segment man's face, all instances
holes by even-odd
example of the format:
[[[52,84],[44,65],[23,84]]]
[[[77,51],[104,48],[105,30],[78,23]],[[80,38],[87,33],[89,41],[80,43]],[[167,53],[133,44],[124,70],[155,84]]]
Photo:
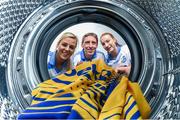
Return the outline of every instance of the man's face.
[[[93,55],[98,45],[96,38],[95,38],[92,36],[87,36],[86,38],[85,36],[83,43],[82,42],[82,47],[84,50],[86,58],[90,59]]]

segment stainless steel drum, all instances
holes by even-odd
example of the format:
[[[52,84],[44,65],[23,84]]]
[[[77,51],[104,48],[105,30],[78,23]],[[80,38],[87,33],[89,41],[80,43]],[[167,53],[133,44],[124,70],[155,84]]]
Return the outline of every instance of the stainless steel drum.
[[[130,80],[134,81],[139,83],[145,96],[152,107],[151,119],[180,119],[180,63],[178,59],[180,59],[180,0],[108,0],[1,0],[0,3],[0,109],[1,107],[0,116],[1,119],[12,119],[16,118],[17,114],[27,107],[28,107],[31,101],[31,90],[39,83],[49,78],[47,67],[47,54],[53,41],[57,35],[67,28],[77,24],[86,23],[98,23],[109,27],[121,35],[129,47],[132,59],[132,68],[130,76]]]

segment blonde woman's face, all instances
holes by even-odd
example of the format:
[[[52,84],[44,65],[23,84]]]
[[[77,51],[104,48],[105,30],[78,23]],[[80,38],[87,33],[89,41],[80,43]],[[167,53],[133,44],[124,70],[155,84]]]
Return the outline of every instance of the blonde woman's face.
[[[57,52],[58,56],[61,60],[65,60],[69,59],[74,52],[76,47],[77,41],[76,39],[70,38],[65,38],[63,39],[62,39],[57,47]]]
[[[114,39],[109,35],[105,35],[101,37],[101,43],[104,49],[109,53],[111,53],[116,50],[116,40]]]

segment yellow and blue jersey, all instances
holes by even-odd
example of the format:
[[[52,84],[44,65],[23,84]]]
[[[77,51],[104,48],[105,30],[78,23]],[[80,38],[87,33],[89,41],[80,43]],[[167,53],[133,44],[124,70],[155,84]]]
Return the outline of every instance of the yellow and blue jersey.
[[[30,107],[26,108],[26,110],[19,114],[18,119],[101,119],[147,119],[150,114],[151,109],[149,105],[143,95],[138,84],[130,82],[126,76],[121,76],[116,79],[113,79],[116,75],[115,71],[110,67],[105,64],[102,60],[95,60],[93,61],[85,62],[78,66],[74,69],[68,71],[56,77],[45,81],[37,86],[32,92],[32,103]]]

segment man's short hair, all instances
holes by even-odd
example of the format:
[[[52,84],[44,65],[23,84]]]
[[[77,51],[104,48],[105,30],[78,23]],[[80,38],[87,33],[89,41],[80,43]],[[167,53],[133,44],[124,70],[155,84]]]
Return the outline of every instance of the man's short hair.
[[[87,33],[83,36],[82,40],[82,44],[83,44],[86,37],[91,36],[95,38],[97,43],[98,43],[98,39],[97,34],[93,33]]]

